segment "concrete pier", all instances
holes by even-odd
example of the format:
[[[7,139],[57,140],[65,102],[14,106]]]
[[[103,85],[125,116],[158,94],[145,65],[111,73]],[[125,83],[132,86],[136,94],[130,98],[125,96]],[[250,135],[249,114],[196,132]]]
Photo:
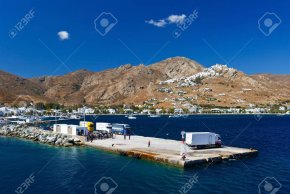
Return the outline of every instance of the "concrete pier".
[[[150,160],[166,164],[168,164],[185,168],[186,167],[192,167],[198,165],[206,164],[210,164],[223,161],[224,160],[245,158],[255,156],[258,154],[258,150],[230,147],[224,147],[220,148],[204,149],[196,150],[186,146],[186,159],[184,160],[181,159],[181,152],[183,144],[180,141],[149,137],[137,136],[132,136],[130,141],[128,135],[125,141],[122,135],[118,135],[113,139],[95,140],[91,143],[92,142],[84,142],[88,146],[95,147],[100,149],[118,153],[125,156],[136,157],[134,158]],[[150,140],[150,147],[148,147],[148,143]]]

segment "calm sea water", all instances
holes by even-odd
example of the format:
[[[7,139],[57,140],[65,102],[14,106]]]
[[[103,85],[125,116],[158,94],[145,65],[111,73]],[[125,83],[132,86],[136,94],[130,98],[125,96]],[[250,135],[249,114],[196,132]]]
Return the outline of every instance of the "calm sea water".
[[[275,189],[280,190],[276,193],[290,193],[290,116],[265,116],[261,117],[248,115],[212,116],[205,116],[199,115],[186,118],[149,118],[145,116],[139,116],[137,120],[129,120],[123,116],[111,116],[87,117],[88,120],[103,122],[110,122],[129,123],[134,129],[135,134],[139,135],[160,137],[170,139],[180,139],[180,131],[210,131],[218,133],[222,136],[223,141],[226,145],[249,148],[251,147],[259,150],[259,157],[225,162],[219,164],[191,169],[181,169],[151,162],[124,157],[90,148],[58,148],[20,139],[0,137],[0,194],[13,193],[22,183],[22,192],[27,193],[55,193],[73,193],[80,194],[95,193],[95,185],[98,190],[110,188],[114,189],[118,185],[113,193],[180,193],[179,191],[186,183],[190,183],[191,178],[197,173],[198,183],[193,183],[187,193],[259,193],[258,186],[264,179],[274,187],[262,183],[262,193],[269,193],[265,189],[271,190]],[[28,178],[33,173],[33,180]],[[78,123],[78,121],[70,121],[70,123]],[[106,179],[101,177],[111,177]]]

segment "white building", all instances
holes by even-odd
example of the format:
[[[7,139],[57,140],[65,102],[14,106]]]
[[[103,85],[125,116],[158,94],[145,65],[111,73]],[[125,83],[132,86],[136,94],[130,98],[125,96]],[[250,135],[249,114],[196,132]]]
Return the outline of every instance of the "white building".
[[[85,127],[80,126],[76,125],[59,124],[54,124],[53,129],[54,132],[56,133],[60,133],[68,135],[77,135],[81,136],[88,135],[88,129]]]
[[[95,110],[91,108],[84,107],[82,108],[78,108],[78,113],[87,114],[94,114]]]
[[[114,109],[110,109],[112,108],[106,110],[110,113],[108,114],[116,114],[116,110]]]
[[[279,109],[279,111],[286,111],[286,107],[282,106],[280,106]]]
[[[150,114],[150,110],[149,109],[145,109],[141,111],[141,114]]]
[[[123,113],[129,114],[134,112],[132,109],[126,108],[122,110],[125,112]]]
[[[4,115],[9,113],[8,110],[8,108],[6,107],[0,107],[0,112]]]
[[[188,111],[191,113],[196,113],[200,112],[201,108],[195,105],[191,106],[193,107],[188,108]]]
[[[238,108],[231,108],[226,110],[228,111],[226,112],[231,113],[240,113],[240,109]]]
[[[2,114],[12,114],[17,115],[21,113],[17,108],[2,107],[1,106],[0,111],[4,113]]]
[[[222,113],[223,111],[223,110],[218,108],[215,108],[211,109],[211,112],[214,113]]]
[[[265,113],[266,111],[266,109],[262,108],[249,108],[245,110],[247,114],[248,113],[255,113],[253,114]]]
[[[174,110],[174,114],[182,114],[183,113],[183,109],[179,108],[175,108]]]
[[[162,109],[160,108],[156,108],[158,109],[155,109],[156,114],[158,114],[162,113]]]

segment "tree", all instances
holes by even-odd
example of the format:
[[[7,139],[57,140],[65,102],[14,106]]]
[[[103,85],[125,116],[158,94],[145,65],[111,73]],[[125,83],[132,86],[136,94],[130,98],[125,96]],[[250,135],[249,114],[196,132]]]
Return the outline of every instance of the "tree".
[[[195,81],[193,81],[197,84],[202,84],[202,78],[200,77],[196,77]]]
[[[174,112],[174,108],[171,107],[168,112],[169,114],[173,114]]]
[[[35,108],[38,110],[44,110],[45,108],[45,107],[44,103],[40,102],[35,104]]]
[[[151,115],[152,114],[156,114],[156,111],[154,107],[151,107],[150,110]]]
[[[190,113],[188,112],[190,111],[186,108],[183,108],[183,112],[186,114]]]

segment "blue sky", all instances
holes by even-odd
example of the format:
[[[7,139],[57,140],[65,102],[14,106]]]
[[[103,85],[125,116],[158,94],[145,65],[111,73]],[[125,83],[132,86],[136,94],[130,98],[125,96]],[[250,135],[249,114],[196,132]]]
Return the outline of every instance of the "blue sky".
[[[142,63],[146,65],[174,56],[184,56],[197,61],[207,67],[218,63],[227,64],[248,74],[265,73],[290,74],[289,62],[290,58],[290,1],[238,0],[234,1],[226,0],[215,1],[203,0],[137,0],[125,0],[121,1],[105,0],[84,0],[80,1],[58,0],[45,1],[29,0],[25,1],[7,0],[0,0],[0,69],[26,77],[32,77],[46,75],[62,75],[80,69],[87,69],[93,71],[98,71],[129,63],[135,65]],[[98,25],[102,20],[104,25],[113,24],[117,19],[117,22],[104,37],[95,29],[94,21],[103,11],[114,15],[101,15],[98,20]],[[181,30],[177,19],[187,19],[186,29]],[[267,15],[260,20],[264,34],[258,27],[258,20],[267,12],[273,13],[277,15]],[[194,10],[198,10],[198,17],[193,20],[188,20]],[[63,34],[64,41],[57,35],[62,31],[69,33]],[[177,28],[181,35],[177,38],[173,35]],[[265,36],[272,28],[275,23],[276,27],[269,36]],[[96,27],[101,31],[107,28],[99,25]],[[27,14],[33,17],[23,20]],[[16,30],[16,36],[12,37],[11,33]],[[161,21],[161,26],[154,26],[153,23],[157,24]],[[273,23],[269,24],[269,17]]]

